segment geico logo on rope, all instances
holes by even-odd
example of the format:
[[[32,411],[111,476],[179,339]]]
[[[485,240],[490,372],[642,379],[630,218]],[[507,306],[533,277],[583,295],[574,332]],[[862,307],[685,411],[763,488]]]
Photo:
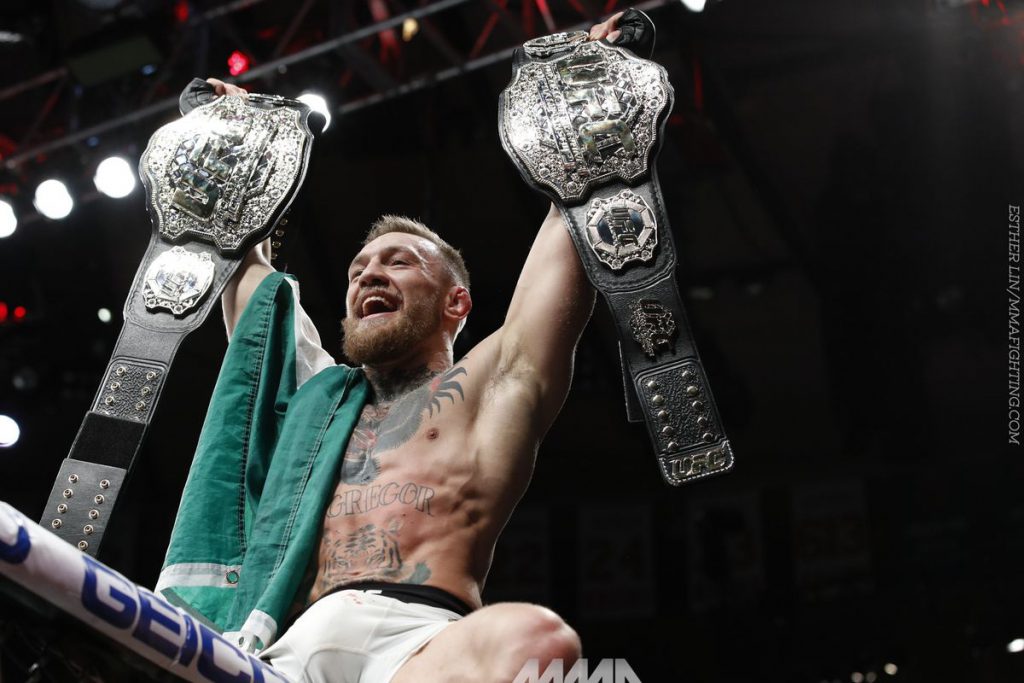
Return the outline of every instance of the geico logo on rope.
[[[552,660],[543,673],[539,673],[539,662],[536,658],[528,660],[512,683],[640,683],[639,679],[625,659],[602,659],[588,675],[588,659],[582,658],[575,662],[568,671],[564,671],[564,663],[562,659]]]
[[[175,608],[158,596],[132,583],[118,573],[86,555],[81,555],[85,570],[81,594],[81,605],[91,614],[118,629],[131,632],[132,637],[168,658],[169,664],[190,667],[195,660],[196,669],[201,677],[214,683],[285,683],[285,679],[254,657],[236,648],[215,631]]]

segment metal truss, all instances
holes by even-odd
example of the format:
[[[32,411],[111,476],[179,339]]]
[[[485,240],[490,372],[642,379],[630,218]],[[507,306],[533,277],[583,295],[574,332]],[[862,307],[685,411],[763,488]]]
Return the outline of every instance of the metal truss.
[[[316,60],[337,62],[346,82],[359,81],[358,95],[337,105],[334,114],[341,116],[435,85],[510,58],[514,49],[531,36],[558,31],[585,29],[609,13],[621,9],[619,0],[522,0],[362,0],[357,9],[368,9],[373,22],[362,26],[347,26],[315,44],[296,49],[294,41],[308,27],[311,12],[330,0],[303,0],[297,7],[268,56],[231,82],[267,87],[288,70],[312,67]],[[179,27],[167,57],[134,101],[118,103],[127,113],[96,123],[42,141],[37,140],[60,99],[75,85],[66,66],[0,90],[0,101],[16,99],[37,88],[50,86],[51,93],[13,149],[1,150],[5,170],[16,170],[31,160],[83,142],[93,137],[110,134],[149,118],[167,114],[177,108],[177,96],[154,99],[173,79],[181,77],[182,63],[188,55],[197,56],[191,46],[208,44],[211,30],[245,50],[246,37],[232,17],[267,0],[236,0],[191,17]],[[414,73],[395,73],[394,62],[402,58],[403,40],[396,40],[396,32],[413,20],[424,45],[429,45],[438,63]],[[476,36],[468,46],[458,47],[440,31],[438,22],[454,20],[475,26]],[[222,67],[212,68],[201,49],[193,69],[206,67],[206,73],[221,71]],[[635,5],[648,11],[678,0],[651,0]]]

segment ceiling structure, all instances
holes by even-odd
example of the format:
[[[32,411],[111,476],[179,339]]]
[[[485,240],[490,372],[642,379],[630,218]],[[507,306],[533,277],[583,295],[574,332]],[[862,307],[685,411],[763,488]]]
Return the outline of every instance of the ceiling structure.
[[[216,73],[234,59],[246,67],[231,81],[271,90],[279,81],[313,83],[320,89],[327,88],[343,114],[424,88],[509,58],[515,46],[542,33],[586,28],[619,7],[616,0],[573,0],[564,3],[526,2],[510,9],[508,0],[439,0],[405,4],[400,0],[336,3],[305,0],[293,7],[261,0],[237,0],[221,4],[180,2],[172,3],[112,3],[108,9],[81,2],[54,3],[61,45],[48,55],[43,36],[9,30],[4,58],[23,67],[26,56],[41,67],[55,55],[62,64],[0,88],[0,101],[18,102],[19,121],[12,119],[3,141],[5,167],[11,170],[33,158],[174,110],[178,83],[195,73]],[[82,98],[105,102],[108,110],[83,111]],[[652,0],[636,6],[649,11],[668,4],[668,0]],[[110,117],[110,110],[124,113]]]

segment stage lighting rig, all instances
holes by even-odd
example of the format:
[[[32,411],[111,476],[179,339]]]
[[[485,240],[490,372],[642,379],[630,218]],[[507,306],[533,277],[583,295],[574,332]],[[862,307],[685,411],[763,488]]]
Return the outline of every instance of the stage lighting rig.
[[[0,415],[0,448],[5,448],[10,447],[16,444],[20,437],[20,427],[14,419],[6,415]]]
[[[718,0],[682,0],[682,4],[689,10],[693,12],[701,12],[705,10],[708,5],[716,4]]]
[[[0,239],[11,236],[17,228],[18,221],[12,204],[8,201],[4,200],[0,200]]]
[[[318,94],[311,92],[301,94],[297,99],[305,103],[313,110],[325,116],[326,120],[323,131],[326,131],[330,124],[331,120],[330,109],[324,97]]]
[[[59,220],[67,217],[71,212],[74,206],[74,202],[65,184],[59,180],[50,178],[44,181],[37,186],[34,197],[33,203],[38,212],[45,217],[54,220]]]
[[[123,198],[132,192],[136,185],[135,174],[130,164],[124,158],[113,156],[105,159],[97,166],[93,181],[98,191],[111,198]]]
[[[229,55],[227,62],[228,69],[231,76],[238,76],[248,71],[250,67],[251,61],[249,57],[243,52],[236,50]]]

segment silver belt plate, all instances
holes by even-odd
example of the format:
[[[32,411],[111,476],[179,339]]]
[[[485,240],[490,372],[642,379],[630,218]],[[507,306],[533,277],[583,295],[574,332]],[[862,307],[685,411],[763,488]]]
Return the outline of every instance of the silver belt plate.
[[[642,178],[648,171],[662,112],[670,104],[672,91],[664,67],[602,42],[592,41],[570,44],[571,50],[545,61],[531,61],[520,66],[504,94],[504,105],[500,115],[505,139],[520,165],[535,183],[552,189],[563,202],[574,203],[588,195],[591,190],[614,179],[630,184]]]
[[[242,248],[250,236],[263,230],[297,187],[303,172],[305,148],[313,136],[300,122],[300,110],[286,106],[263,108],[253,106],[240,97],[222,97],[161,128],[152,136],[139,165],[145,178],[152,212],[161,237],[174,241],[186,235],[213,245],[223,254],[233,254]]]

